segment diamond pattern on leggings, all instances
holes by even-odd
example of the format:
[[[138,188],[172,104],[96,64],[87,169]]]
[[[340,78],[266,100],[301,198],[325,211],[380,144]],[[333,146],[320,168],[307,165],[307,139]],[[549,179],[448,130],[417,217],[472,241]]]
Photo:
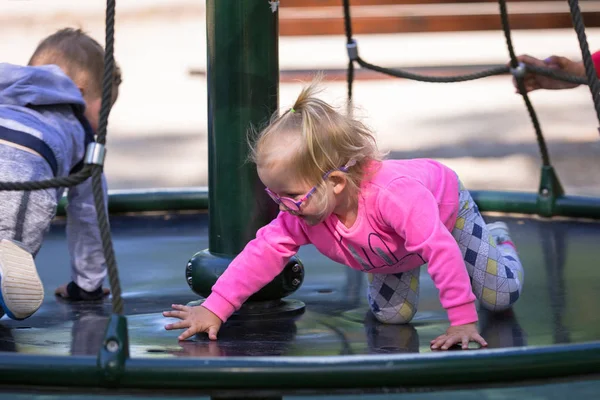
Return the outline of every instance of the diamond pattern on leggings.
[[[404,323],[410,321],[415,313],[418,302],[419,282],[419,277],[420,267],[413,270],[398,274],[373,274],[373,279],[369,282],[368,293],[372,301],[369,302],[371,308],[377,319],[383,322],[394,323]]]
[[[502,309],[510,306],[518,299],[522,286],[522,267],[516,252],[508,245],[497,245],[496,240],[489,232],[486,224],[467,190],[461,186],[459,197],[460,201],[458,217],[452,235],[457,241],[465,262],[466,268],[471,280],[473,291],[484,307],[491,309]]]

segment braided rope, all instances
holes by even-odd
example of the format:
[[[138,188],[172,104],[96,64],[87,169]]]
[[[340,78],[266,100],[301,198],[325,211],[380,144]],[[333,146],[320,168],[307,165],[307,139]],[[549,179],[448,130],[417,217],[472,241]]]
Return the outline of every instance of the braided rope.
[[[83,182],[91,176],[92,172],[92,166],[86,165],[78,172],[66,177],[53,178],[48,180],[38,181],[12,182],[0,182],[0,190],[13,191],[20,191],[24,190],[28,191],[35,190],[41,190],[58,187],[70,187],[75,186]]]
[[[541,126],[534,108],[530,100],[525,87],[524,80],[525,74],[514,74],[519,92],[522,96],[524,101],[534,128],[543,165],[548,167],[550,164],[550,158],[546,143],[542,133]],[[512,68],[515,69],[519,66],[519,62],[515,53],[512,41],[507,9],[506,4],[506,0],[499,0],[500,13],[502,25],[510,57],[510,63]]]
[[[94,168],[92,176],[92,183],[93,193],[106,263],[107,263],[108,277],[112,295],[112,309],[115,314],[123,314],[123,302],[116,260],[114,252],[108,218],[105,207],[104,200],[101,168]],[[112,104],[112,96],[114,61],[114,32],[116,0],[107,0],[106,17],[106,42],[104,66],[102,101],[99,120],[99,124],[97,138],[97,142],[101,144],[105,144],[106,140],[108,120]]]
[[[463,82],[506,73],[509,71],[509,67],[505,66],[501,66],[495,67],[485,70],[463,75],[449,76],[432,76],[413,73],[399,69],[389,69],[370,64],[358,57],[356,61],[362,67],[378,72],[386,74],[391,76],[423,82],[436,83],[450,83]]]

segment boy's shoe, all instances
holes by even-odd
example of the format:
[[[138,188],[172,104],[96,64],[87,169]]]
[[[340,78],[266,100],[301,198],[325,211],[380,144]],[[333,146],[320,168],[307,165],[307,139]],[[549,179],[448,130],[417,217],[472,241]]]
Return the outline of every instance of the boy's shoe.
[[[102,300],[111,293],[108,289],[101,286],[93,291],[89,292],[79,287],[75,282],[71,281],[68,285],[63,285],[55,290],[55,295],[64,301],[70,302],[95,301]]]
[[[38,310],[42,303],[44,298],[44,290],[43,285],[37,272],[34,260],[31,254],[10,240],[2,239],[0,242],[0,304],[5,312],[10,318],[18,320],[24,319],[30,316]]]
[[[506,242],[512,242],[509,231],[508,226],[503,222],[495,222],[486,225],[489,232],[491,236],[492,236],[496,239],[496,243],[499,244]]]

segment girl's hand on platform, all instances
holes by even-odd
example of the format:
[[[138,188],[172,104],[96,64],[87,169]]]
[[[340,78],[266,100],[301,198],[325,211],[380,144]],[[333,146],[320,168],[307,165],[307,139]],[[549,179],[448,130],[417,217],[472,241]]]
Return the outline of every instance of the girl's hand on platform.
[[[438,349],[446,350],[456,344],[462,343],[462,349],[468,349],[468,345],[470,341],[478,342],[482,346],[487,346],[487,342],[480,336],[475,323],[465,324],[466,325],[451,326],[447,329],[446,333],[431,341],[431,348],[435,350]]]
[[[217,340],[217,334],[222,324],[220,318],[203,306],[187,306],[176,304],[172,304],[173,311],[167,311],[163,312],[163,316],[168,317],[179,318],[181,321],[171,324],[164,325],[166,330],[183,329],[188,328],[177,339],[184,340],[198,333],[203,332],[207,332],[210,340]]]

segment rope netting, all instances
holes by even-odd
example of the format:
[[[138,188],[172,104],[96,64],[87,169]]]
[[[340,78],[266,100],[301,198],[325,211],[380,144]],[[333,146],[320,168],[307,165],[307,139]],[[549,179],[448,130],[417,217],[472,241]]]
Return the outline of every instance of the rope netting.
[[[526,91],[524,81],[527,71],[570,83],[585,84],[590,87],[597,116],[600,123],[600,85],[588,46],[585,31],[585,27],[579,7],[578,0],[569,0],[570,11],[581,49],[587,77],[574,76],[558,70],[519,63],[512,42],[506,0],[499,0],[500,16],[509,54],[509,65],[503,65],[464,75],[446,76],[432,76],[413,73],[399,69],[385,68],[368,63],[360,57],[356,40],[353,38],[352,23],[350,12],[350,0],[343,0],[345,30],[349,60],[347,73],[348,93],[348,102],[352,101],[355,62],[363,68],[391,76],[423,82],[436,83],[447,83],[464,82],[507,73],[509,72],[514,76],[519,92],[522,96],[534,128],[543,165],[550,166],[550,158],[537,115]]]

